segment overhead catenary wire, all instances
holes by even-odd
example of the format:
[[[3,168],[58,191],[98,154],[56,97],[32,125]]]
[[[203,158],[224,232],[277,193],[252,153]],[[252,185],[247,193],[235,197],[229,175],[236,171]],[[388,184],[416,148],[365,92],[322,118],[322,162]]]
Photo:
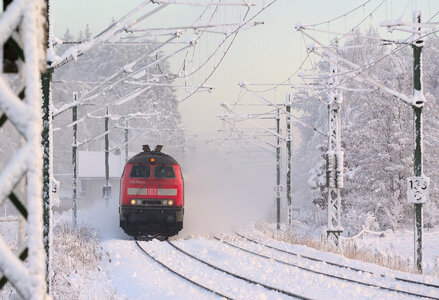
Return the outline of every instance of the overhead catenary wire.
[[[244,0],[240,1],[243,3],[239,4],[235,2],[228,2],[224,1],[212,2],[214,1],[209,2],[185,1],[187,0],[183,1],[180,2],[176,0],[152,0],[153,3],[158,4],[175,4],[179,5],[200,6],[217,6],[215,5],[222,6],[242,6],[246,7],[255,6],[255,5],[256,4],[251,1],[248,2]]]
[[[95,46],[99,43],[109,39],[119,30],[120,24],[126,21],[133,15],[150,3],[151,3],[151,0],[147,0],[128,13],[117,21],[113,23],[107,28],[103,31],[98,34],[91,40],[81,44],[72,47],[66,50],[63,55],[52,61],[50,65],[53,69],[57,68],[65,64],[84,52]]]
[[[140,74],[138,73],[153,66],[157,64],[161,61],[165,60],[173,56],[182,50],[186,47],[194,46],[197,43],[192,40],[190,44],[169,55],[161,58],[133,73],[131,73],[118,80],[115,82],[109,82],[113,79],[118,75],[122,73],[125,70],[120,70],[111,76],[103,83],[93,88],[87,95],[97,92],[98,89],[103,88],[107,90],[127,78]],[[55,110],[55,116],[68,109],[72,107],[82,103],[71,103],[71,105],[64,105],[62,110]],[[198,67],[196,71],[192,72],[192,74],[194,73],[206,64],[213,56],[217,52],[221,45],[216,48],[216,49],[212,55],[208,57],[208,59],[203,64]],[[185,99],[192,95],[200,89],[203,88],[203,84],[195,88]],[[230,36],[234,33],[236,34],[243,26],[248,24],[248,22],[245,23],[235,29],[233,33],[228,36]],[[92,100],[89,98],[83,97],[83,98],[80,102]],[[136,22],[132,22],[130,26],[137,23],[139,19],[137,19]],[[128,65],[132,66],[141,59],[135,62]],[[167,42],[175,38],[173,35]],[[166,41],[160,45],[161,46],[166,45]],[[227,50],[223,56],[220,62],[221,62],[227,52]],[[261,11],[265,9],[264,7]],[[201,37],[199,35],[198,39]],[[228,50],[231,45],[229,45]],[[216,10],[218,6],[217,4]],[[178,78],[179,76],[175,77]]]
[[[358,77],[361,77],[370,84],[374,86],[378,89],[382,90],[402,100],[411,106],[411,99],[404,95],[398,92],[392,90],[384,86],[377,81],[371,78],[367,77],[363,77],[363,73],[372,68],[379,62],[383,60],[396,52],[401,50],[408,45],[403,43],[386,55],[383,56],[373,62],[363,66],[359,66],[352,63],[337,54],[332,53],[328,58],[334,61],[340,62],[341,61],[348,64],[355,69],[351,70],[346,70],[339,74],[347,75],[352,73],[353,75],[348,79],[344,81],[340,81],[340,83],[331,87],[327,89],[314,94],[315,95],[319,95],[327,93],[328,91],[339,87],[345,84],[354,80],[358,80]],[[424,35],[420,38],[424,38],[439,31],[439,30]],[[320,54],[316,51],[313,52],[317,54],[324,59],[325,55],[324,54]],[[341,69],[346,68],[339,65]],[[333,57],[330,56],[335,56],[335,60]],[[407,40],[411,39],[409,37]]]
[[[303,60],[299,66],[288,78],[277,84],[273,84],[273,86],[269,88],[262,90],[252,90],[250,89],[252,92],[261,93],[267,92],[275,89],[283,85],[287,82],[288,82],[302,69],[306,62],[309,58],[311,53],[311,51],[307,51],[307,55],[306,56]],[[259,85],[257,84],[250,84],[246,83],[245,82],[246,86],[251,85]],[[272,84],[267,84],[270,85]]]
[[[332,52],[326,49],[326,54],[329,53],[337,58],[337,59],[333,61],[341,62],[339,61],[349,64],[353,69],[344,71],[339,74],[335,75],[329,75],[326,77],[333,76],[347,75],[353,72],[353,75],[346,81],[342,81],[338,84],[326,90],[317,93],[314,95],[319,95],[324,94],[328,91],[339,87],[353,80],[357,80],[357,77],[362,75],[363,73],[377,65],[377,63],[408,46],[405,42],[411,40],[412,35],[397,47],[387,54],[367,64],[360,66],[354,64],[345,59],[339,55]],[[380,89],[392,94],[397,97],[401,99],[411,105],[411,100],[404,95],[397,92],[391,90],[383,86],[378,82],[370,78],[365,78],[366,81]],[[321,45],[315,38],[306,33],[300,27],[299,29],[302,33],[315,42]],[[426,37],[439,31],[439,30],[436,30],[423,35],[417,39],[422,39]],[[317,54],[322,58],[326,55],[322,54],[319,54],[317,48],[313,52]]]
[[[277,84],[274,84],[273,87],[266,89],[260,90],[248,89],[253,91],[254,92],[267,92],[276,88],[291,80],[302,68],[310,57],[310,55],[312,51],[312,49],[307,49],[307,55],[298,68],[295,72],[285,80]],[[355,11],[372,1],[370,0],[368,1],[367,1],[361,5],[346,13],[338,17],[332,19],[328,21],[318,23],[309,25],[305,24],[297,24],[296,27],[300,26],[301,27],[305,29],[309,27],[314,27],[319,25],[326,24],[330,22],[341,18]],[[362,24],[368,17],[366,17],[359,23],[353,28],[343,34],[343,36],[336,41],[338,41],[345,37],[348,34],[352,32]],[[379,4],[369,15],[375,12],[386,0],[382,0]],[[316,30],[311,28],[310,30]]]
[[[61,127],[57,128],[57,130],[61,129],[65,127],[71,127],[75,125],[79,124],[83,122],[88,118],[92,118],[94,114],[104,109],[109,106],[113,105],[117,105],[117,102],[121,101],[131,95],[137,94],[137,96],[151,88],[150,86],[144,88],[140,88],[130,94],[130,95],[122,97],[123,98],[118,98],[111,102],[99,107],[93,111],[88,113],[84,116],[76,120],[63,125]],[[129,99],[130,102],[132,100],[136,97],[132,97],[134,98]],[[78,101],[76,102],[79,106],[80,105]]]
[[[157,47],[153,49],[130,64],[131,68],[140,61],[146,57],[158,52],[159,49],[173,40],[180,35],[178,33],[174,33],[172,37],[166,41],[162,43]],[[89,95],[95,92],[100,88],[105,87],[103,86],[107,83],[111,86],[121,81],[114,83],[109,83],[113,79],[120,74],[125,71],[124,67],[118,71],[108,78],[101,84],[92,89],[87,95]],[[178,51],[168,56],[163,57],[140,70],[137,70],[134,74],[130,74],[124,77],[131,77],[137,74],[144,69],[150,68],[161,61],[173,56],[180,51]],[[56,109],[54,116],[55,116],[64,111],[74,106],[73,104],[69,106],[64,106],[62,111]],[[180,50],[184,49],[186,47],[192,46],[197,43],[192,41]],[[136,20],[136,24],[141,18],[145,18],[145,14],[144,16]],[[81,101],[89,101],[87,98]],[[214,13],[212,16],[216,13],[216,9]],[[110,27],[115,25],[113,23]],[[202,35],[197,38],[200,39]],[[154,12],[158,11],[156,9]],[[151,14],[149,12],[148,16]]]
[[[373,67],[375,65],[379,62],[401,50],[407,46],[411,45],[411,43],[406,43],[411,40],[412,36],[410,36],[403,41],[398,43],[400,45],[385,55],[375,60],[371,61],[364,65],[358,67],[351,70],[346,71],[342,73],[338,73],[335,75],[327,75],[327,77],[340,76],[345,75],[349,73],[353,73],[365,68]],[[296,26],[296,30],[300,31],[304,35],[316,42],[316,40],[309,35],[305,34],[304,30],[308,30],[307,26],[306,24],[303,28],[300,24]],[[419,39],[423,39],[428,36],[437,32],[438,31],[432,31],[418,38]],[[439,12],[438,10],[428,21],[422,24],[428,24]],[[319,43],[323,48],[329,49],[329,47],[325,47]],[[374,9],[374,12],[381,4]],[[349,32],[353,31],[355,29],[351,29]],[[313,50],[318,49],[314,47]],[[338,41],[342,38],[335,40]],[[362,20],[364,21],[366,19],[366,18]]]
[[[114,83],[110,82],[110,81],[116,78],[116,77],[124,72],[124,67],[123,67],[108,77],[102,82],[93,88],[82,96],[83,99],[76,102],[76,104],[72,103],[71,105],[65,105],[59,109],[54,109],[53,117],[54,117],[78,104],[86,103],[92,100],[96,97],[95,93],[100,89]],[[156,47],[152,49],[142,56],[133,62],[129,64],[133,66],[146,57],[147,57],[156,52],[168,42],[178,37],[178,35],[174,35],[174,36],[170,38],[166,41],[160,44]]]
[[[277,1],[278,0],[274,0],[264,7],[247,21],[245,22],[232,32],[234,35],[231,42],[224,52],[218,63],[215,65],[212,71],[202,82],[200,86],[200,87],[206,83],[214,73],[217,69],[230,49],[239,31],[239,29],[246,25],[257,16]],[[197,88],[192,92],[178,101],[180,103],[186,100],[191,96],[196,93],[199,88]],[[245,20],[249,12],[249,8],[243,18],[243,20]],[[220,46],[224,43],[223,41]]]
[[[292,113],[287,112],[284,106],[276,104],[262,96],[252,91],[247,89],[245,85],[242,87],[244,88],[258,98],[266,103],[271,105],[275,107],[280,109],[283,113],[288,115],[297,122],[302,125],[315,131],[321,135],[327,137],[327,134],[326,134],[319,129],[313,126],[302,121],[298,118]]]
[[[313,27],[325,24],[330,23],[339,19],[343,18],[352,13],[360,9],[360,8],[364,8],[367,4],[371,2],[373,0],[369,0],[360,5],[343,14],[328,20],[321,22],[308,25],[306,26],[311,26]]]
[[[151,134],[151,131],[142,131],[142,132],[136,135],[127,141],[121,144],[115,146],[109,149],[110,153],[111,152],[115,150],[123,147],[131,142],[139,139],[139,138],[148,134]],[[162,131],[160,128],[160,132]],[[164,120],[167,121],[168,119]],[[158,132],[158,130],[155,131]],[[176,131],[178,131],[177,129]]]

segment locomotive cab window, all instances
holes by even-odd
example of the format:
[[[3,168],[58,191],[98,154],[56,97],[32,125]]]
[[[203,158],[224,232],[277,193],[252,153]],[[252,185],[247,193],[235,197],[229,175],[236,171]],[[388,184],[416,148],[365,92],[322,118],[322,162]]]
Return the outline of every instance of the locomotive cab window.
[[[162,179],[176,178],[175,177],[175,175],[174,170],[172,166],[155,166],[154,169],[154,174],[155,178]]]
[[[138,166],[132,166],[130,174],[130,177],[135,178],[146,178],[150,177],[150,166],[140,165],[136,165]]]

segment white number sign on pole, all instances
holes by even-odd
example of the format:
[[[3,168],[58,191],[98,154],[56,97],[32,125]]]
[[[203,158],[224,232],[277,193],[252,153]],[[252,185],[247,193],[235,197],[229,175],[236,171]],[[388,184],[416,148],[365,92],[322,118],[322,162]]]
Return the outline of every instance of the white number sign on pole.
[[[276,196],[279,198],[281,197],[281,193],[283,190],[283,186],[279,185],[275,185],[277,186],[274,186],[274,191],[276,192]]]
[[[425,176],[414,176],[416,177],[411,177],[407,178],[407,198],[409,202],[410,203],[421,204],[426,202],[428,198],[429,192],[429,178]]]

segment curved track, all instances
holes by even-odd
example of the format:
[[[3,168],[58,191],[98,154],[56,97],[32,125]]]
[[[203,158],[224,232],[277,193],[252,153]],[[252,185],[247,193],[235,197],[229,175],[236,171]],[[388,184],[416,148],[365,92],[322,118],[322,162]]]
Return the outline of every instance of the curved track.
[[[168,242],[172,247],[190,257],[193,259],[198,261],[216,270],[220,271],[229,275],[247,282],[253,284],[259,285],[269,290],[275,291],[289,296],[292,297],[300,299],[310,299],[310,298],[280,289],[271,286],[258,282],[252,280],[236,274],[223,269],[209,263],[189,253],[170,242],[168,240]]]
[[[224,298],[233,300],[234,299],[230,297],[213,290],[203,285],[192,280],[170,268],[170,267],[166,265],[162,262],[157,259],[147,252],[138,242],[138,240],[134,240],[139,249],[158,264],[167,270],[181,278],[203,289],[216,295]]]
[[[439,298],[433,297],[427,295],[416,293],[406,291],[392,288],[380,285],[368,283],[353,279],[343,277],[315,270],[301,266],[297,264],[290,263],[268,256],[246,249],[235,245],[231,243],[215,237],[215,239],[232,247],[268,260],[275,261],[282,264],[294,267],[313,273],[349,282],[371,287],[374,287],[385,290],[399,293],[411,296],[422,297],[422,298],[433,299],[439,300]]]
[[[377,273],[370,271],[362,269],[336,263],[325,260],[320,259],[313,257],[300,254],[295,252],[289,251],[272,246],[262,242],[260,242],[235,232],[236,235],[246,240],[251,242],[280,252],[307,259],[313,261],[325,263],[329,265],[335,266],[337,267],[344,268],[359,272],[367,273],[385,278],[390,278],[395,280],[413,284],[431,287],[439,289],[439,285],[435,284],[427,283],[409,279],[398,277],[391,277],[384,275],[386,274]]]
[[[191,254],[180,248],[171,242],[167,241],[165,242],[178,251],[191,258],[201,263],[206,265],[215,270],[219,271],[228,275],[246,282],[251,284],[258,285],[266,289],[276,292],[281,293],[288,296],[299,299],[310,300],[311,298],[273,287],[244,277],[228,271],[207,262]],[[174,270],[170,267],[159,260],[152,255],[139,244],[137,240],[135,242],[142,252],[146,254],[150,258],[164,268],[183,279],[188,281],[193,284],[205,290],[224,298],[229,299],[234,299],[229,296],[226,296],[203,285],[188,278],[182,274]]]

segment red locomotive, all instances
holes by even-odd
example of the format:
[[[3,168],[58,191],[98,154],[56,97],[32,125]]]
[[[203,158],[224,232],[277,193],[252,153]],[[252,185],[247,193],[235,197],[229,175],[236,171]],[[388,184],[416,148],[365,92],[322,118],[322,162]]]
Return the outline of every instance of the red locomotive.
[[[184,186],[183,177],[179,165],[175,159],[168,155],[161,152],[162,146],[158,145],[152,152],[148,145],[143,145],[143,152],[134,156],[126,163],[121,180],[120,199],[120,227],[129,235],[136,237],[165,239],[170,236],[176,235],[183,227],[184,203]]]

